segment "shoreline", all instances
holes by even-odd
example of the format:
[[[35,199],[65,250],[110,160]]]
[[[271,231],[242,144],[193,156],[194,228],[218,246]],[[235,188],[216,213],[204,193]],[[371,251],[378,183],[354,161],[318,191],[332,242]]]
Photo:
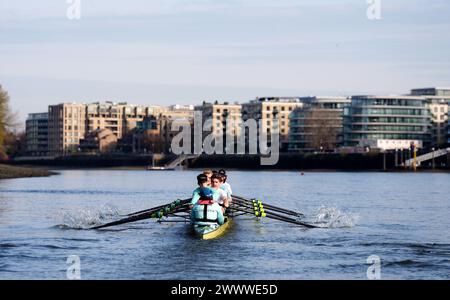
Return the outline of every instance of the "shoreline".
[[[435,170],[429,169],[418,169],[415,171],[403,168],[383,170],[375,169],[339,169],[327,168],[305,169],[298,169],[294,168],[290,169],[275,168],[269,169],[230,168],[226,168],[227,171],[256,172],[283,172],[308,173],[428,173],[433,174],[446,173],[450,173],[450,170],[436,168]],[[47,173],[47,175],[35,175],[27,176],[11,177],[4,178],[0,175],[0,179],[7,179],[31,177],[45,177],[55,175],[59,175],[59,171],[71,170],[78,171],[100,170],[105,171],[136,171],[159,172],[169,172],[192,171],[202,172],[205,168],[193,167],[185,168],[181,168],[173,170],[148,170],[144,167],[134,166],[126,166],[108,167],[104,166],[92,167],[84,167],[80,166],[76,167],[70,166],[45,166],[35,167],[31,165],[27,165],[19,168],[29,170],[36,172],[38,171]],[[220,169],[217,167],[213,166],[212,167],[208,167],[205,169]],[[0,171],[1,173],[1,166],[5,166],[0,164]]]
[[[0,164],[0,180],[7,179],[27,178],[36,177],[48,177],[54,175],[58,175],[59,173],[43,168],[33,167],[19,167],[6,164]]]
[[[260,165],[260,155],[201,155],[184,163],[176,168],[188,170],[217,169],[259,171],[283,171],[306,172],[384,172],[409,173],[414,171],[400,166],[400,158],[391,153],[385,155],[377,153],[373,154],[298,154],[280,153],[278,162],[274,165]],[[110,154],[106,155],[76,155],[64,157],[48,158],[39,159],[39,158],[18,159],[10,162],[10,166],[20,166],[33,168],[37,167],[50,170],[87,170],[91,169],[138,170],[146,170],[153,160],[151,155],[121,155]],[[433,173],[448,173],[450,169],[450,155],[436,159],[434,170],[429,163],[417,168],[416,172]],[[158,157],[157,166],[162,166],[174,159],[174,156]],[[154,172],[159,170],[151,170]]]

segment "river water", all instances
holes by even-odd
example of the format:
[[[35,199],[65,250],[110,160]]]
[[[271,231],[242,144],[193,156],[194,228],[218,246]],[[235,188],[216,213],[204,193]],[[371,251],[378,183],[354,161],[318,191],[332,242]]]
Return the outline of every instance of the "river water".
[[[65,170],[59,175],[46,178],[27,178],[0,181],[0,279],[67,279],[67,270],[74,267],[74,256],[79,257],[81,279],[367,279],[368,267],[383,279],[450,279],[450,174],[442,173],[427,174],[421,173],[339,173],[259,172],[229,171],[229,181],[237,195],[260,198],[264,202],[300,211],[306,214],[309,221],[318,222],[326,228],[306,229],[290,224],[267,219],[257,221],[251,218],[236,219],[228,233],[219,239],[208,241],[197,240],[190,232],[188,225],[180,223],[156,223],[153,219],[97,231],[82,229],[87,227],[116,219],[123,214],[167,203],[179,198],[188,198],[195,185],[196,171],[153,172],[134,170]],[[368,263],[369,256],[376,258]]]

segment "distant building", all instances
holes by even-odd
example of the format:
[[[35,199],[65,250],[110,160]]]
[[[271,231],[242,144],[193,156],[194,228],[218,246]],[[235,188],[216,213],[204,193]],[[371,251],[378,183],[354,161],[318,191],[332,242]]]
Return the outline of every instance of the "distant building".
[[[33,113],[28,115],[26,122],[26,151],[27,155],[36,156],[46,156],[48,153],[48,113]]]
[[[416,96],[429,96],[450,97],[450,88],[430,87],[432,88],[422,88],[412,89],[411,91],[411,95]]]
[[[208,120],[212,120],[212,125],[209,131],[204,131],[205,135],[212,133],[216,136],[224,135],[224,126],[227,122],[231,122],[227,125],[230,129],[229,133],[233,136],[239,136],[241,127],[240,126],[242,121],[241,108],[241,104],[231,104],[227,102],[221,103],[217,102],[211,103],[205,102],[200,106],[196,106],[194,110],[202,112],[202,119],[203,125]]]
[[[437,98],[428,98],[429,102],[428,103],[431,119],[431,145],[434,147],[445,147],[447,140],[448,122],[449,104],[449,100]]]
[[[427,105],[427,98],[419,96],[353,96],[350,105],[344,109],[344,145],[352,147],[360,145],[365,142],[368,143],[379,140],[398,140],[414,142],[419,141],[423,143],[424,147],[429,146],[431,140],[430,127],[430,117]]]
[[[450,108],[449,106],[449,110],[447,118],[448,119],[447,124],[447,146],[450,147]]]
[[[147,116],[142,121],[138,122],[135,130],[133,134],[132,147],[132,153],[160,153],[164,152],[164,141],[162,140],[160,127],[157,117],[153,116]]]
[[[172,126],[174,122],[182,126],[186,125],[191,127],[191,135],[193,132],[194,106],[189,106],[173,105],[154,112],[154,115],[151,115],[138,122],[136,128],[133,133],[132,148],[134,153],[171,153],[171,145],[173,137],[179,133],[181,129],[179,130],[172,130]]]
[[[441,147],[445,147],[447,142],[448,122],[448,118],[450,99],[450,88],[424,88],[420,89],[415,89],[411,90],[411,95],[417,95],[426,97],[428,101],[428,105],[431,117],[431,146],[438,148]]]
[[[156,106],[130,105],[126,103],[119,103],[107,102],[103,104],[97,103],[87,105],[87,113],[88,131],[90,132],[97,129],[109,129],[120,139],[129,131],[135,128],[138,122],[143,120],[146,116],[153,115],[158,112],[163,108]]]
[[[343,145],[343,138],[342,134],[343,128],[343,111],[345,106],[350,104],[351,100],[347,97],[320,97],[313,96],[309,97],[301,97],[300,100],[304,106],[295,108],[291,114],[289,124],[289,145],[288,149],[290,152],[307,151],[331,151]]]
[[[88,133],[95,132],[102,129],[109,129],[118,139],[122,139],[126,134],[131,132],[136,126],[137,122],[141,121],[147,116],[156,114],[163,110],[158,106],[150,106],[130,105],[126,103],[119,103],[107,102],[102,104],[98,103],[87,104],[67,103],[49,106],[49,154],[53,156],[66,155],[79,151],[80,140],[84,139]]]
[[[88,133],[85,138],[80,140],[80,144],[79,147],[81,152],[93,154],[101,154],[113,152],[115,151],[117,146],[118,140],[117,136],[109,129],[97,129]]]
[[[49,106],[49,122],[48,142],[49,148],[49,155],[54,156],[67,155],[78,151],[80,140],[84,138],[87,131],[86,120],[86,104],[68,103],[63,104],[53,105]]]
[[[172,152],[171,146],[173,137],[177,135],[182,129],[177,130],[173,129],[174,121],[181,129],[181,126],[188,126],[192,129],[191,132],[191,139],[193,143],[192,135],[194,134],[193,126],[194,118],[194,111],[193,106],[172,106],[160,113],[157,119],[158,119],[159,126],[161,133],[161,140],[163,144],[163,152],[168,153]]]
[[[303,106],[303,104],[298,97],[262,97],[242,104],[242,119],[244,122],[249,119],[253,119],[257,121],[261,121],[263,131],[266,132],[269,139],[274,127],[274,119],[278,120],[278,125],[280,137],[280,146],[281,150],[287,150],[289,139],[289,118],[294,109]]]

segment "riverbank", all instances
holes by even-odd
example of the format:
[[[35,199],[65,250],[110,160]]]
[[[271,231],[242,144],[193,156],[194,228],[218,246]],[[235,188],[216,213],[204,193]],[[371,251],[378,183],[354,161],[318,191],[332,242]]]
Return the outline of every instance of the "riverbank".
[[[47,169],[31,167],[21,167],[13,166],[2,164],[0,164],[0,180],[3,179],[21,178],[26,177],[44,177],[58,174],[58,173],[47,170]]]
[[[241,170],[270,170],[335,171],[408,171],[401,167],[402,158],[394,153],[356,153],[352,154],[322,153],[317,154],[311,153],[280,153],[277,163],[273,165],[262,165],[260,155],[202,155],[183,162],[183,167],[190,169],[201,169],[218,168]],[[153,163],[156,166],[162,166],[176,159],[176,155],[154,155],[144,155],[104,154],[102,155],[76,155],[52,158],[19,158],[11,162],[16,165],[31,165],[54,169],[65,168],[84,169],[88,168],[95,169],[111,168],[134,169],[146,168]],[[431,161],[423,163],[417,170],[432,170],[450,171],[450,153],[447,157],[440,157],[435,159],[434,169]]]

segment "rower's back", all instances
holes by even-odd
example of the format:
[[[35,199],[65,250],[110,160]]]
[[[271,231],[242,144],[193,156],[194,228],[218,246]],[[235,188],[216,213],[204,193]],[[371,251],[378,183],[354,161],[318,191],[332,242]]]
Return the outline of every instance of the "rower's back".
[[[191,213],[191,220],[193,224],[203,226],[207,226],[215,224],[223,225],[224,221],[224,217],[220,205],[212,200],[199,200],[196,205],[192,208]]]

